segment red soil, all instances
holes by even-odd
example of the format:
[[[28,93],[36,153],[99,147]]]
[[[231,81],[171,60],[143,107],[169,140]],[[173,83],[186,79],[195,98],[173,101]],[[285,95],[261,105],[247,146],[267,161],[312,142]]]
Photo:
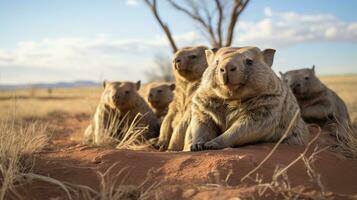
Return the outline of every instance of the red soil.
[[[89,147],[70,139],[77,138],[82,133],[88,123],[88,116],[67,116],[58,120],[51,119],[54,129],[54,135],[50,144],[37,154],[33,173],[48,176],[64,182],[89,186],[95,190],[100,190],[100,184],[97,172],[104,172],[114,164],[116,164],[110,172],[109,176],[113,177],[121,170],[126,169],[118,176],[119,182],[123,180],[124,185],[138,185],[146,181],[143,188],[147,188],[154,185],[152,191],[163,199],[229,199],[235,197],[241,198],[255,196],[255,199],[272,199],[275,195],[269,190],[263,195],[259,197],[258,188],[251,179],[241,182],[241,178],[258,165],[271,150],[274,144],[260,144],[246,146],[239,148],[214,151],[192,152],[150,152],[105,148]],[[327,150],[317,155],[313,165],[317,173],[321,175],[321,181],[325,191],[325,196],[335,199],[344,199],[346,195],[357,195],[357,161]],[[272,156],[257,172],[263,177],[264,182],[269,182],[277,165],[285,166],[298,157],[303,152],[305,147],[281,144]],[[19,192],[24,199],[68,199],[65,193],[59,186],[46,182],[35,181],[17,188]],[[300,161],[288,169],[288,176],[292,191],[303,191],[303,195],[318,195],[320,190],[318,186],[312,182],[307,174],[306,166]],[[256,172],[250,177],[255,178]],[[73,196],[74,200],[81,197]]]

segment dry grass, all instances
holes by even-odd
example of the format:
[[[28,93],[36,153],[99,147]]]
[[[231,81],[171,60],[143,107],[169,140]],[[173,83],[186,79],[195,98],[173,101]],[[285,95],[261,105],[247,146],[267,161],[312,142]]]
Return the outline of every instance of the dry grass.
[[[357,142],[356,131],[357,131],[356,127],[352,127],[349,125],[350,124],[337,122],[337,123],[333,125],[338,126],[336,135],[339,142],[337,146],[333,148],[330,149],[334,151],[340,152],[347,157],[356,159],[357,157]],[[339,132],[343,132],[341,133],[340,134],[344,136],[341,138],[339,137]]]
[[[257,172],[275,152],[290,131],[293,123],[294,123],[299,112],[296,112],[287,129],[281,138],[263,160],[254,168],[241,178],[241,184],[232,188],[226,183],[231,175],[230,171],[224,180],[221,179],[219,172],[214,174],[214,184],[208,184],[200,188],[212,190],[233,189],[239,190],[246,187],[244,180],[249,180],[253,182],[248,184],[250,187],[254,187],[257,194],[257,196],[251,194],[250,198],[253,199],[256,197],[265,197],[268,193],[273,195],[272,199],[284,199],[288,200],[293,199],[309,199],[313,200],[328,199],[353,199],[356,197],[351,195],[337,194],[327,192],[321,180],[321,176],[316,171],[313,166],[318,154],[330,148],[329,146],[320,149],[318,145],[314,142],[320,137],[321,130],[312,138],[306,146],[303,152],[298,155],[295,159],[285,166],[281,166],[277,165],[270,181],[266,182],[263,177],[258,174]],[[296,164],[301,161],[305,164],[306,172],[312,185],[309,187],[305,186],[292,186],[288,176],[288,170]],[[349,141],[355,142],[352,144],[347,143],[346,145],[356,145],[356,138],[349,134]],[[348,146],[344,149],[349,151],[354,150],[356,146]],[[316,144],[312,153],[308,153],[314,144]],[[307,190],[314,188],[314,192],[312,193]],[[254,175],[255,173],[255,177],[251,177]]]
[[[344,101],[346,104],[352,120],[357,120],[357,75],[347,75],[343,76],[325,76],[321,77],[322,82],[326,84],[329,88],[336,92]]]
[[[157,199],[156,193],[152,190],[160,185],[158,184],[147,185],[148,177],[144,179],[142,183],[138,185],[129,185],[125,183],[129,175],[127,172],[127,168],[123,168],[116,173],[112,172],[115,167],[118,163],[114,163],[113,165],[108,168],[105,172],[98,171],[97,173],[99,180],[99,191],[95,190],[88,186],[69,183],[67,182],[58,180],[50,177],[32,173],[19,173],[18,177],[25,178],[31,182],[35,180],[45,182],[57,186],[63,190],[69,200],[78,199],[90,200],[94,199],[99,200],[142,200]],[[17,194],[18,199],[22,197]]]
[[[128,170],[125,167],[118,172],[113,174],[112,172],[113,168],[119,163],[115,163],[104,172],[97,172],[99,179],[99,191],[96,191],[90,188],[81,186],[72,186],[78,189],[77,195],[83,199],[87,199],[110,200],[137,200],[152,199],[155,195],[151,190],[160,184],[153,184],[147,188],[143,187],[146,185],[148,179],[144,179],[142,183],[138,185],[129,185],[125,183],[130,173],[124,173]],[[124,174],[124,178],[119,178],[123,176]],[[122,180],[119,183],[118,180]]]
[[[156,199],[156,194],[152,190],[160,185],[156,184],[147,185],[148,177],[144,179],[142,183],[138,185],[130,185],[125,183],[129,175],[127,168],[123,168],[116,173],[112,171],[117,165],[119,163],[114,163],[104,172],[97,171],[97,173],[99,180],[99,191],[95,190],[85,185],[81,185],[73,184],[66,182],[62,182],[58,180],[53,178],[35,174],[27,174],[27,177],[38,180],[50,183],[58,186],[65,192],[69,200],[75,199],[79,199],[90,200],[94,199],[99,200],[141,200]]]
[[[99,88],[81,88],[59,89],[53,89],[51,96],[48,94],[46,89],[38,89],[34,96],[31,97],[30,90],[4,91],[0,91],[0,119],[4,119],[11,111],[11,113],[15,112],[14,110],[10,110],[9,108],[16,108],[16,114],[18,119],[23,118],[37,118],[46,116],[50,113],[60,112],[65,113],[73,114],[84,113],[89,115],[94,112],[100,96],[102,89],[98,87]]]
[[[105,125],[100,130],[100,135],[95,135],[92,131],[92,134],[86,136],[85,140],[90,144],[101,146],[114,146],[118,149],[122,149],[141,150],[149,149],[151,145],[149,143],[142,135],[148,130],[148,127],[143,127],[140,123],[143,117],[140,113],[136,115],[134,119],[131,121],[128,120],[128,114],[121,117],[119,113],[115,112],[116,113],[110,113],[107,120]]]
[[[53,112],[60,111],[72,114],[73,113],[85,113],[90,115],[94,112],[102,91],[102,87],[82,87],[84,88],[53,89],[51,95],[48,93],[47,89],[36,89],[34,95],[32,89],[11,91],[0,91],[0,118],[6,115],[9,107],[16,105],[18,117],[34,117],[45,116],[49,113]],[[340,96],[346,103],[352,119],[357,119],[357,75],[347,75],[345,76],[326,76],[320,77],[323,82]],[[16,100],[14,104],[14,99]]]
[[[21,174],[29,172],[32,166],[33,162],[33,153],[38,151],[45,146],[48,140],[47,130],[45,126],[35,123],[27,124],[23,124],[16,122],[13,120],[4,120],[0,122],[0,173],[1,181],[0,196],[0,200],[5,199],[8,192],[16,195],[16,191],[14,189],[14,182],[21,180]]]
[[[81,199],[119,199],[137,197],[140,199],[149,199],[154,196],[149,189],[144,189],[143,185],[125,185],[124,182],[117,183],[118,177],[124,173],[124,169],[114,176],[110,171],[115,167],[110,167],[107,171],[98,173],[100,183],[100,190],[96,191],[86,186],[80,185],[74,185],[56,180],[52,178],[36,174],[32,174],[30,170],[33,163],[32,155],[43,147],[48,140],[47,128],[38,123],[30,124],[22,124],[18,122],[25,118],[35,118],[47,116],[57,112],[63,112],[71,114],[84,113],[90,115],[94,112],[100,96],[102,88],[92,88],[54,89],[50,95],[46,89],[9,91],[0,93],[0,177],[1,181],[0,194],[0,200],[5,199],[7,194],[11,193],[16,196],[15,183],[22,181],[24,177],[48,182],[59,186],[65,191],[69,199],[74,195],[84,197]],[[328,198],[325,194],[325,189],[320,180],[320,176],[313,170],[313,163],[320,150],[315,149],[314,153],[309,156],[302,154],[295,160],[291,163],[284,167],[281,166],[277,167],[271,182],[264,182],[258,176],[254,178],[249,177],[255,181],[261,195],[268,191],[287,199],[295,198],[318,199]],[[333,90],[345,101],[353,121],[357,121],[357,75],[349,76],[331,76],[321,77],[322,81]],[[299,190],[292,188],[287,173],[288,169],[298,161],[304,161],[307,173],[316,187],[319,188],[319,192],[314,196],[306,196],[305,191]],[[123,132],[131,132],[117,141],[117,148],[132,149],[138,149],[140,143],[137,136],[143,130],[137,127],[137,121],[127,125]],[[357,156],[357,141],[351,137],[346,147]],[[15,115],[16,119],[9,120],[9,115]],[[225,181],[229,178],[227,174]],[[218,185],[223,185],[221,181]]]

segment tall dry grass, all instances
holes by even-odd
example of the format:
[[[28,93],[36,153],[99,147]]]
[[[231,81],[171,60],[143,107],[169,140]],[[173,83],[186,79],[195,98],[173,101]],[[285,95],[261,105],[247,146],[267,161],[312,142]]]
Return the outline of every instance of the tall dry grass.
[[[151,146],[144,136],[145,132],[149,130],[147,126],[142,126],[140,122],[143,119],[144,115],[138,113],[131,122],[128,118],[128,114],[121,116],[119,112],[111,112],[106,120],[99,124],[103,124],[103,127],[99,128],[98,133],[95,133],[93,130],[86,130],[86,134],[85,140],[93,144],[101,146],[114,146],[118,149],[122,149],[143,150],[147,149]],[[88,127],[91,129],[92,127]]]
[[[33,164],[33,154],[39,151],[46,145],[48,141],[48,137],[47,130],[46,126],[36,123],[26,124],[12,120],[2,120],[0,123],[0,173],[1,181],[0,196],[0,200],[5,199],[9,192],[15,195],[17,194],[14,188],[14,183],[21,180],[21,174],[29,172]]]
[[[125,183],[130,175],[127,168],[123,168],[114,174],[113,170],[117,165],[119,163],[113,163],[106,171],[102,172],[97,172],[99,180],[99,190],[97,191],[90,188],[86,186],[78,185],[71,185],[72,188],[76,190],[75,195],[80,198],[85,200],[90,199],[105,200],[143,200],[156,199],[155,194],[152,190],[160,184],[155,184],[147,185],[148,177],[142,181],[142,183],[138,185],[131,185]]]

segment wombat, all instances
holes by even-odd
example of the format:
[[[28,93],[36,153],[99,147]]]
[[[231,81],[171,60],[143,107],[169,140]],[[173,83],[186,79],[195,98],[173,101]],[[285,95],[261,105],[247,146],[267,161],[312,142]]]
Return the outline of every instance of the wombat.
[[[308,123],[313,123],[317,124],[324,129],[328,130],[335,135],[338,139],[345,140],[347,136],[346,134],[351,133],[351,121],[345,103],[339,96],[320,81],[315,72],[315,65],[311,69],[307,68],[289,71],[285,73],[280,73],[283,80],[290,87],[298,102],[301,110],[302,118]]]
[[[193,98],[192,113],[192,117],[189,129],[189,133],[185,140],[185,150],[197,151],[211,149],[219,149],[238,146],[251,143],[262,142],[276,142],[283,136],[294,116],[297,112],[297,117],[287,135],[284,142],[291,144],[304,144],[308,138],[308,130],[300,115],[298,103],[289,89],[275,74],[271,68],[273,61],[275,50],[271,49],[267,49],[262,51],[256,47],[245,47],[239,48],[225,47],[220,49],[215,53],[210,50],[206,51],[207,59],[209,66],[203,75],[201,83]]]
[[[149,139],[158,136],[159,126],[157,118],[141,96],[137,92],[140,87],[140,80],[136,83],[130,82],[112,82],[104,81],[103,84],[104,90],[92,121],[85,132],[85,139],[88,141],[99,145],[104,143],[111,137],[115,137],[121,130],[123,126],[131,124],[135,118],[138,120],[138,126],[143,127],[147,127],[147,130],[143,132],[143,138]]]
[[[160,121],[162,121],[168,111],[169,104],[172,102],[174,95],[175,84],[173,83],[161,82],[151,82],[153,83],[149,83],[139,90],[139,93],[145,100],[151,108],[156,116]]]
[[[203,73],[207,67],[207,62],[205,56],[205,51],[208,47],[198,46],[196,47],[189,47],[178,50],[174,55],[172,64],[175,78],[176,87],[174,93],[175,93],[173,101],[169,106],[169,110],[162,123],[160,131],[160,135],[158,140],[157,145],[161,150],[169,150],[178,151],[183,149],[186,132],[191,119],[191,108],[192,96],[196,90],[200,82]]]

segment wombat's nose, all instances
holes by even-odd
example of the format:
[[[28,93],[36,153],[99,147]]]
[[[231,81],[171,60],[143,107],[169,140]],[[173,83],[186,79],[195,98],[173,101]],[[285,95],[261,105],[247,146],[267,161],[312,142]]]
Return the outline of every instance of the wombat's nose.
[[[301,86],[301,84],[299,83],[295,84],[291,84],[290,87],[293,88],[300,88]]]
[[[114,100],[115,100],[119,99],[119,95],[115,95],[111,98]]]

